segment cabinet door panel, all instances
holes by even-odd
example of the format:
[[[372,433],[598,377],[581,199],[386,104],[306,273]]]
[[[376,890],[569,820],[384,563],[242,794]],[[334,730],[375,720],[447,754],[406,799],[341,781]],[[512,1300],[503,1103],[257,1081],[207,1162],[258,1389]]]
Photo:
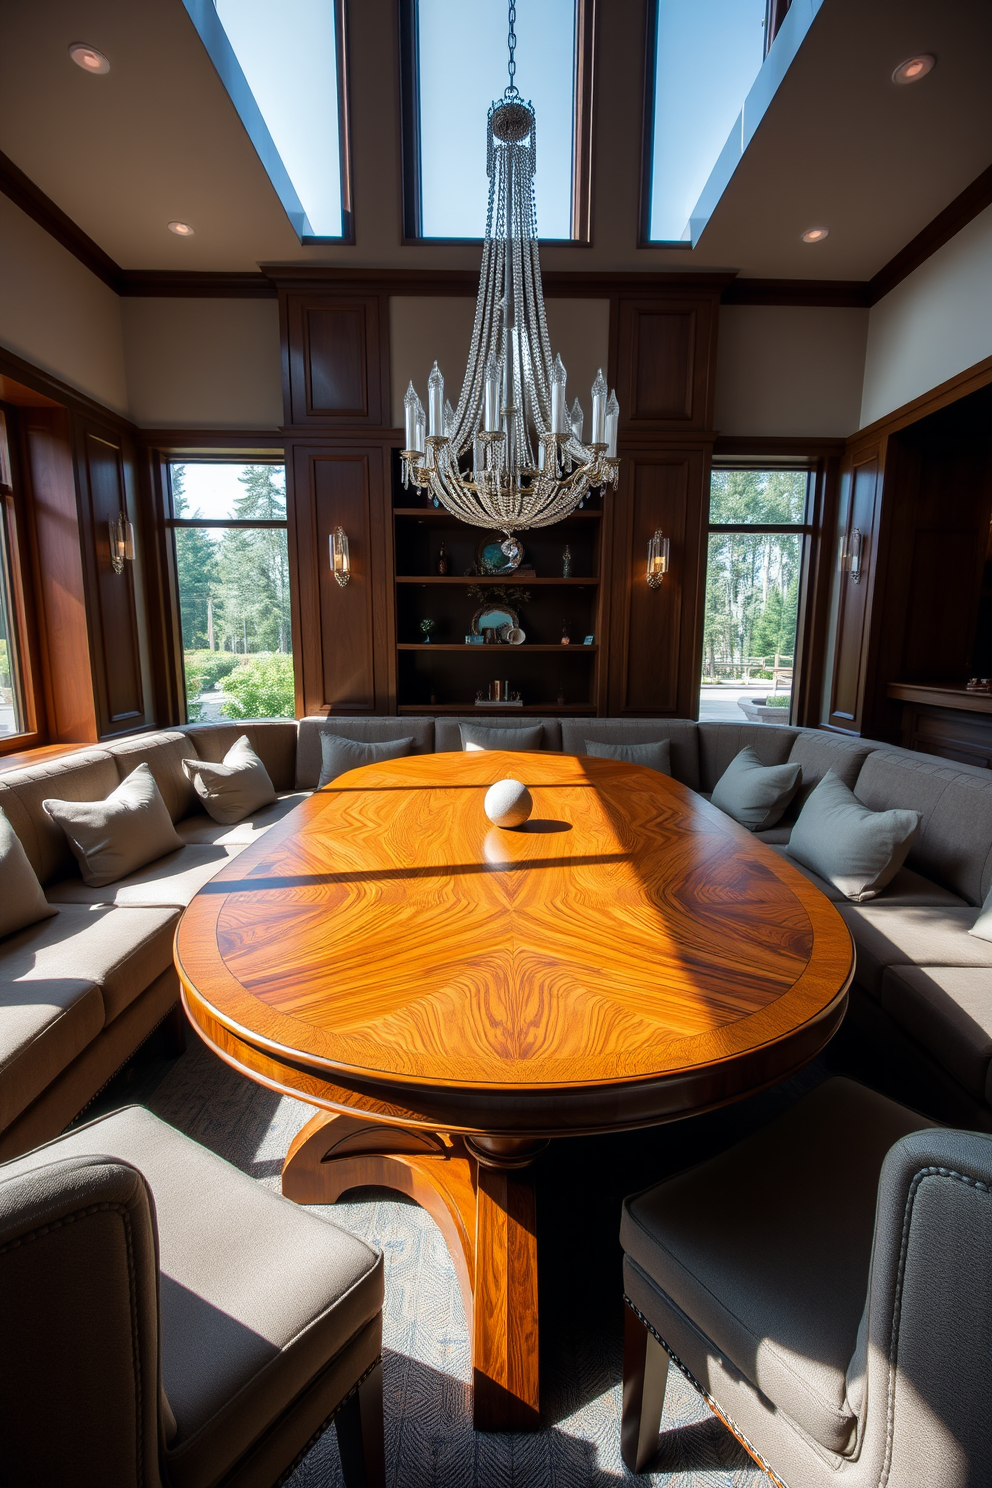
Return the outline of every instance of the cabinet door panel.
[[[712,377],[715,320],[713,306],[707,299],[695,303],[680,299],[670,304],[659,304],[657,300],[620,301],[617,365],[618,394],[626,427],[640,427],[663,431],[707,430],[711,421]]]
[[[287,303],[289,374],[290,378],[288,420],[294,424],[349,425],[382,423],[382,375],[378,300],[374,297],[310,298],[290,296]]]

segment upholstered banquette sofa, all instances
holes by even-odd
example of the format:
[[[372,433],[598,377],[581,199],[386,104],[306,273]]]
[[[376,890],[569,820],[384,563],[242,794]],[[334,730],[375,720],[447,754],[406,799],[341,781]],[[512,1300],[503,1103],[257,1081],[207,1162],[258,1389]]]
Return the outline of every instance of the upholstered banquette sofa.
[[[750,745],[763,764],[799,763],[801,786],[782,820],[756,835],[775,852],[787,852],[792,825],[814,786],[831,770],[871,809],[913,808],[923,817],[907,861],[885,892],[868,903],[848,903],[834,886],[798,865],[839,908],[857,945],[857,969],[851,1015],[876,1043],[912,1064],[961,1124],[992,1127],[992,943],[968,934],[992,882],[992,773],[867,741],[789,727],[667,719],[373,718],[336,717],[193,725],[81,749],[52,761],[0,774],[0,804],[57,914],[0,940],[0,1158],[18,1154],[59,1133],[178,1003],[179,986],[172,962],[172,937],[183,907],[214,874],[317,786],[321,765],[321,730],[364,743],[410,738],[415,754],[462,749],[460,723],[508,731],[540,722],[540,747],[582,755],[590,744],[670,742],[671,775],[707,798],[738,751]],[[99,889],[84,883],[62,830],[43,808],[42,800],[101,801],[144,762],[152,772],[183,845],[143,868]],[[223,827],[204,813],[182,760],[220,761],[243,734],[264,763],[279,799],[245,820]]]

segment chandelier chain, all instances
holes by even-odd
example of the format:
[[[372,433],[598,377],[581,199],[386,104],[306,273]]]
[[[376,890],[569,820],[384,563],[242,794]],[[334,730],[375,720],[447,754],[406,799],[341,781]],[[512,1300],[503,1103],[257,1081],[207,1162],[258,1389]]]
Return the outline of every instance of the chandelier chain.
[[[516,70],[515,53],[517,40],[515,31],[516,13],[516,6],[513,0],[509,0],[508,7],[508,66],[509,84],[504,96],[509,97],[516,97],[518,93],[515,83],[515,74]]]

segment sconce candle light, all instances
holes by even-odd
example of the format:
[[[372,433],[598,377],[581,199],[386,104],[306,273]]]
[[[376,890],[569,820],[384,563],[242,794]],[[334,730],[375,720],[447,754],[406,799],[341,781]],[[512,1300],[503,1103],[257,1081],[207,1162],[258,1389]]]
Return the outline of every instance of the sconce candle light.
[[[841,570],[848,573],[853,583],[860,583],[862,575],[862,565],[864,542],[863,532],[856,528],[851,533],[846,548],[842,538],[840,561]]]
[[[125,561],[134,561],[135,556],[133,528],[125,513],[121,510],[115,518],[108,520],[110,557],[113,570],[118,576],[123,573]]]
[[[664,536],[661,529],[657,529],[648,544],[646,577],[648,585],[653,589],[660,587],[669,568],[670,546],[670,539]]]
[[[343,588],[349,583],[351,575],[349,545],[349,541],[341,526],[337,526],[329,538],[331,570],[338,585]]]

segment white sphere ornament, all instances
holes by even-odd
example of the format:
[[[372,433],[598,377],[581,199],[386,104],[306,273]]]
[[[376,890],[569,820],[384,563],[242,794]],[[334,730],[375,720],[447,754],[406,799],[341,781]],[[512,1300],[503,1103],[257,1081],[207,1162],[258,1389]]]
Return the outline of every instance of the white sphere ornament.
[[[505,829],[518,827],[530,818],[533,807],[533,800],[527,787],[516,779],[508,778],[499,781],[490,787],[485,796],[484,807],[486,815],[493,824]]]

